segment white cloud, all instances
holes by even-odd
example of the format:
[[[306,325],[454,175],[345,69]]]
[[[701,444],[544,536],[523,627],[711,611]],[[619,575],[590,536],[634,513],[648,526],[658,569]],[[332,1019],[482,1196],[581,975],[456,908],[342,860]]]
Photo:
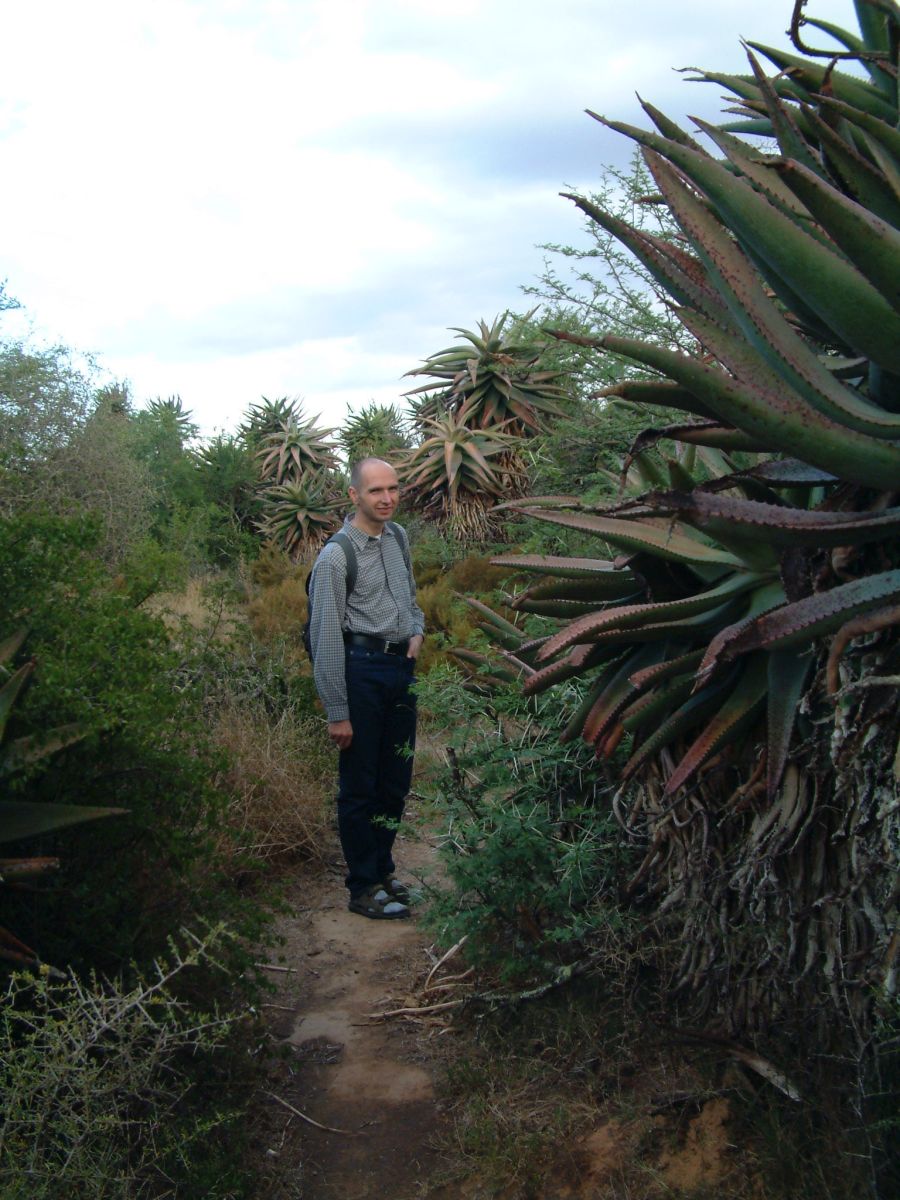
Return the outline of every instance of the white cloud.
[[[51,334],[96,354],[110,370],[130,376],[138,397],[179,391],[205,428],[236,425],[243,408],[261,394],[304,394],[337,422],[346,404],[397,396],[402,371],[446,340],[442,329],[522,304],[517,286],[530,281],[541,261],[534,243],[576,237],[579,220],[556,194],[564,182],[588,186],[601,165],[628,150],[580,113],[587,106],[627,120],[636,118],[635,89],[672,112],[717,110],[716,88],[687,88],[669,68],[694,62],[742,70],[739,33],[777,41],[789,15],[788,0],[760,0],[750,13],[739,0],[648,0],[635,7],[608,0],[559,0],[551,11],[543,0],[192,0],[33,0],[7,9],[0,53],[0,147],[6,183],[0,197],[0,274]],[[847,22],[848,4],[822,0],[816,14]]]

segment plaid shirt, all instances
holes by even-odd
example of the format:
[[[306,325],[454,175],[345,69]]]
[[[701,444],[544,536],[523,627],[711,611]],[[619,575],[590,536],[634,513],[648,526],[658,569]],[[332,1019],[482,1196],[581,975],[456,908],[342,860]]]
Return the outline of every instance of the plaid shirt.
[[[310,584],[310,636],[314,662],[314,680],[330,723],[349,719],[345,674],[344,631],[369,635],[391,641],[401,641],[424,632],[424,614],[417,604],[415,582],[407,567],[400,539],[409,546],[405,531],[398,526],[398,537],[386,526],[380,537],[372,537],[352,524],[347,516],[342,529],[352,541],[357,557],[357,578],[353,592],[346,596],[346,556],[341,546],[330,543],[321,550],[313,569]]]

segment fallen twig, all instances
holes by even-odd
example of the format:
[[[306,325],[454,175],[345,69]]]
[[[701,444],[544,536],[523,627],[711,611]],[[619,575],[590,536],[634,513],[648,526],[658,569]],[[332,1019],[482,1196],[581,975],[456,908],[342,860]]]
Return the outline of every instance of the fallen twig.
[[[404,1015],[418,1015],[458,1007],[466,1002],[463,998],[419,1007],[406,1007],[387,1011],[380,1013],[368,1013],[368,1017],[373,1020]]]
[[[268,1096],[287,1109],[295,1115],[311,1125],[321,1130],[334,1133],[351,1136],[359,1136],[362,1131],[352,1131],[324,1125],[316,1121],[305,1114],[285,1100],[273,1093],[269,1092],[263,1092]]]
[[[278,965],[258,962],[255,962],[253,965],[258,968],[283,973],[297,973],[297,969]]]
[[[464,935],[461,939],[446,952],[432,967],[424,983],[423,990],[427,990],[430,982],[437,970],[445,963],[457,953],[467,940],[468,935]]]
[[[429,991],[437,990],[448,987],[465,980],[474,974],[475,968],[471,967],[461,974],[446,977],[439,982],[434,984],[426,984],[423,988],[423,993]]]

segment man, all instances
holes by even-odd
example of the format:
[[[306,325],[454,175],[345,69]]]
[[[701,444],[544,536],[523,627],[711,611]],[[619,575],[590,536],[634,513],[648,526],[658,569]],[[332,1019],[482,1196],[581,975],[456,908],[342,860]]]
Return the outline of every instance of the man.
[[[409,917],[408,889],[395,878],[392,848],[411,780],[416,720],[415,696],[412,690],[415,663],[424,639],[424,616],[417,604],[405,530],[391,521],[400,499],[397,473],[386,461],[367,457],[352,467],[349,497],[356,511],[345,520],[342,532],[351,541],[356,561],[356,582],[348,595],[347,578],[348,555],[340,542],[332,540],[320,551],[310,581],[310,634],[316,687],[326,711],[330,738],[339,750],[338,828],[345,861],[351,911],[376,920]]]

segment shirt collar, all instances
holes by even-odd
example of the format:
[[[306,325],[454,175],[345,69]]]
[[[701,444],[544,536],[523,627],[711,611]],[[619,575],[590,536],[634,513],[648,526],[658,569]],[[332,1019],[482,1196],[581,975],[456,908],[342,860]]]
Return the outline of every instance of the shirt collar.
[[[379,540],[352,524],[352,514],[346,516],[344,520],[343,530],[348,534],[353,542],[360,548],[364,547],[371,540]],[[383,534],[393,538],[394,534],[387,524],[383,528]]]

